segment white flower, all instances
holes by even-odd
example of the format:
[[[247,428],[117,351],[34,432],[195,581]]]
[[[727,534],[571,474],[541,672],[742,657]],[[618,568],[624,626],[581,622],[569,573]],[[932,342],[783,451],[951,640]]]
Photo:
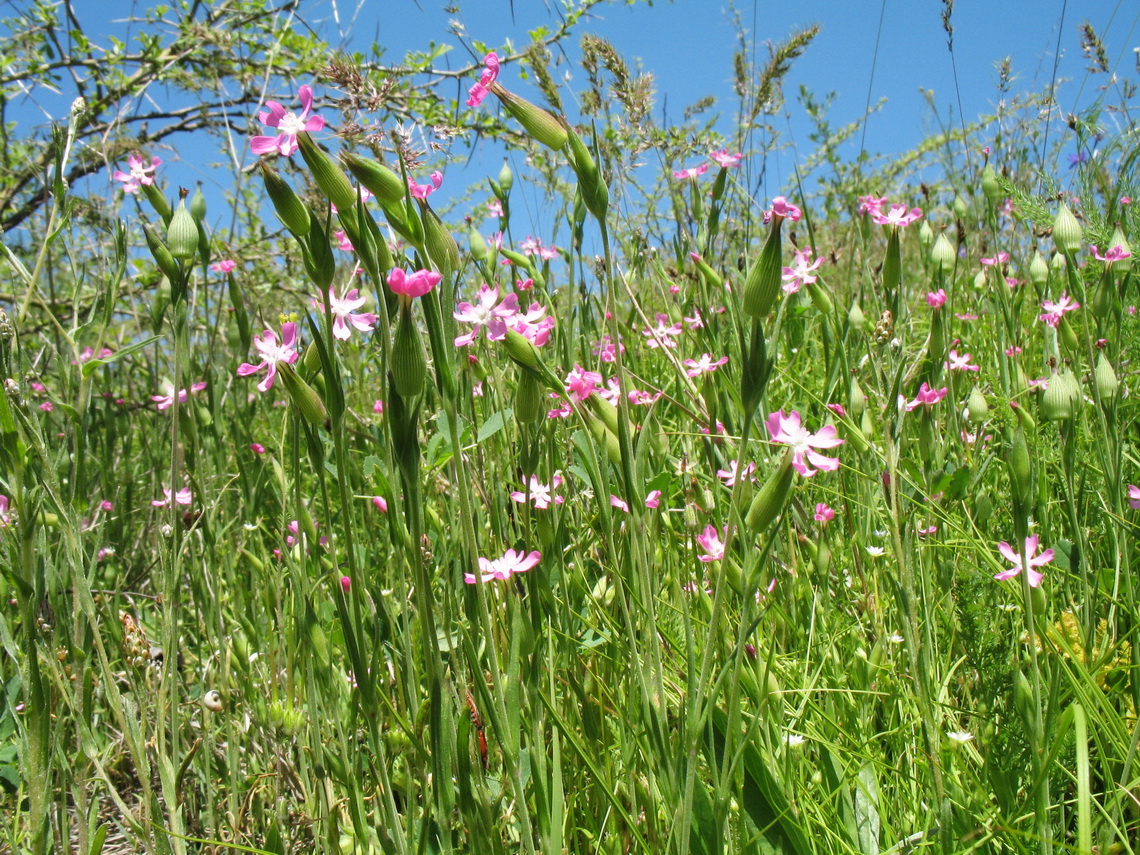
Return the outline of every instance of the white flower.
[[[974,735],[964,730],[960,730],[956,731],[948,731],[946,735],[951,741],[962,744],[972,741],[974,739]]]
[[[866,551],[870,557],[874,558],[882,556],[886,550],[880,546],[867,546]]]
[[[804,735],[789,732],[784,735],[784,743],[790,747],[796,747],[804,743],[805,739]]]

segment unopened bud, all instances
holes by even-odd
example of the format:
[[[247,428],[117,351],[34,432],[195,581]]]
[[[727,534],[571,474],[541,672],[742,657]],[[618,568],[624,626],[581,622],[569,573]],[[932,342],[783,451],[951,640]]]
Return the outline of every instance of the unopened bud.
[[[970,423],[976,426],[985,422],[989,415],[989,408],[985,397],[979,389],[975,386],[972,390],[968,399],[967,406],[967,418]]]
[[[426,354],[420,333],[413,320],[409,303],[403,303],[401,307],[391,354],[391,368],[395,388],[402,398],[409,399],[417,396],[422,392],[427,374]]]
[[[1117,376],[1110,362],[1102,352],[1098,357],[1094,373],[1094,380],[1099,398],[1103,406],[1110,407],[1115,403],[1119,388]]]
[[[305,161],[316,184],[342,215],[354,209],[357,199],[357,195],[346,175],[332,159],[318,144],[314,142],[307,132],[302,131],[296,135],[302,156]]]
[[[1049,267],[1039,250],[1036,250],[1028,268],[1028,275],[1031,282],[1038,288],[1044,287],[1048,280],[1049,274]]]
[[[1040,412],[1045,421],[1059,421],[1069,419],[1073,417],[1080,392],[1075,377],[1067,367],[1058,372],[1054,372],[1050,378],[1040,404]]]
[[[505,108],[523,127],[532,138],[555,151],[559,151],[567,144],[567,132],[553,115],[528,101],[506,90],[499,83],[492,83],[490,89],[499,99]]]
[[[783,217],[773,217],[769,232],[759,256],[753,264],[746,279],[743,303],[744,311],[750,316],[757,319],[764,319],[771,310],[779,293],[782,270],[782,247],[781,230],[783,221]]]
[[[930,259],[935,272],[939,270],[948,271],[954,267],[957,257],[954,247],[944,233],[940,233],[934,243],[930,252]]]
[[[193,258],[198,248],[199,235],[197,225],[192,215],[187,209],[185,199],[188,191],[181,189],[181,198],[174,212],[167,230],[166,242],[172,256],[176,259],[185,261]]]
[[[407,186],[400,176],[386,166],[343,150],[340,155],[342,161],[357,180],[361,184],[382,202],[389,204],[399,203],[404,200],[407,190]]]
[[[279,219],[298,238],[306,236],[311,228],[311,219],[308,209],[285,180],[263,160],[260,163],[265,187]]]
[[[1002,191],[995,171],[992,165],[986,164],[982,174],[981,182],[981,186],[984,196],[991,204],[997,201],[1002,195]]]
[[[1072,254],[1080,250],[1083,243],[1083,231],[1078,221],[1066,203],[1061,202],[1053,227],[1053,239],[1058,250],[1064,254]]]
[[[848,313],[848,322],[853,329],[861,331],[864,327],[866,322],[865,316],[858,302],[857,301],[852,303]]]
[[[767,480],[753,499],[746,517],[746,523],[757,534],[764,532],[782,512],[794,479],[794,471],[792,467],[791,450],[789,449],[779,467]]]

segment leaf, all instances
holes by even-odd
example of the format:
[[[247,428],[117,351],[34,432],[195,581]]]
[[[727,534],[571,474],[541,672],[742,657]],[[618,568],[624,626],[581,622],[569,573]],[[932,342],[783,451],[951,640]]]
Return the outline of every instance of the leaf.
[[[877,808],[879,793],[873,768],[867,763],[860,768],[858,775],[858,785],[854,791],[855,814],[859,848],[864,855],[879,855],[880,817]]]
[[[115,361],[125,356],[140,351],[163,337],[158,335],[153,335],[141,341],[126,346],[104,358],[94,358],[84,363],[81,370],[84,377],[89,377],[97,368]]]
[[[506,421],[513,416],[513,411],[510,407],[495,413],[491,416],[481,425],[477,435],[476,442],[481,443],[501,430],[505,425]]]

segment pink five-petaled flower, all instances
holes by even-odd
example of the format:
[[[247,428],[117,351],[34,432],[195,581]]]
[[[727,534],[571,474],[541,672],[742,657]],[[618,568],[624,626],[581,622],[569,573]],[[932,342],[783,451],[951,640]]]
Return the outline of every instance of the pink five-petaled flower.
[[[407,179],[410,193],[412,197],[420,200],[426,200],[430,194],[439,189],[443,180],[443,173],[437,170],[431,173],[430,178],[430,184],[419,185],[410,177]]]
[[[9,497],[0,494],[0,527],[7,527],[10,523],[9,512]]]
[[[765,224],[769,223],[773,217],[784,218],[788,218],[794,221],[798,221],[802,215],[801,209],[794,205],[788,202],[784,196],[778,196],[773,199],[771,206],[765,213],[763,220]]]
[[[734,487],[738,478],[746,478],[751,480],[755,480],[753,476],[757,467],[755,462],[749,462],[743,467],[743,471],[739,471],[739,461],[735,460],[729,462],[729,469],[717,469],[717,477],[723,480],[726,487]]]
[[[153,500],[151,504],[155,507],[165,507],[170,505],[172,501],[176,504],[181,505],[190,505],[192,501],[192,494],[190,488],[183,488],[174,494],[171,489],[161,488],[165,498],[158,500]]]
[[[351,289],[341,297],[336,296],[334,285],[329,287],[330,312],[333,318],[332,331],[334,337],[342,341],[348,340],[351,334],[350,325],[361,332],[371,331],[378,317],[372,313],[355,313],[366,301],[364,297],[359,297],[359,289]],[[313,298],[311,302],[314,309],[323,314],[325,304],[318,298]]]
[[[480,288],[476,304],[461,301],[453,315],[454,320],[474,324],[473,328],[467,333],[455,338],[453,344],[457,347],[469,345],[475,340],[481,327],[486,327],[487,339],[493,341],[505,338],[507,330],[507,323],[518,313],[518,299],[516,294],[510,293],[498,306],[499,288],[484,284]]]
[[[237,370],[237,374],[244,377],[259,372],[264,368],[268,370],[266,376],[256,387],[265,393],[273,386],[279,361],[291,364],[297,361],[299,355],[296,349],[297,339],[296,323],[289,322],[282,325],[282,343],[278,344],[277,337],[273,330],[267,328],[262,335],[253,337],[253,345],[263,360],[257,365],[242,363]]]
[[[948,299],[944,289],[940,288],[938,291],[930,292],[925,296],[929,307],[937,309],[943,307]]]
[[[949,351],[948,359],[943,365],[949,370],[980,371],[979,365],[969,364],[972,357],[969,353],[959,354],[953,349]]]
[[[441,273],[423,269],[408,274],[401,268],[392,268],[387,277],[387,284],[393,293],[410,298],[420,297],[430,292],[441,279]]]
[[[1140,509],[1140,487],[1133,485],[1128,485],[1128,491],[1129,495],[1128,502],[1131,508],[1136,509]]]
[[[858,213],[866,215],[875,215],[880,213],[882,209],[889,201],[889,197],[876,197],[872,195],[868,195],[858,197]]]
[[[565,501],[563,496],[552,496],[552,491],[563,483],[562,477],[556,474],[549,485],[541,482],[533,475],[529,477],[529,487],[527,491],[514,491],[509,494],[510,498],[517,503],[526,503],[528,492],[535,509],[545,509],[552,503],[561,504]]]
[[[644,503],[646,508],[650,508],[655,509],[659,507],[662,494],[662,490],[653,490],[648,493]]]
[[[719,533],[716,527],[710,524],[696,538],[699,545],[706,551],[698,557],[700,561],[707,562],[717,561],[723,559],[725,547],[720,536],[722,531],[727,537],[727,525]]]
[[[881,210],[870,213],[875,224],[901,227],[905,227],[915,222],[923,216],[922,209],[915,207],[908,212],[905,204],[898,203],[891,206],[888,212],[884,214]]]
[[[226,259],[213,263],[210,266],[210,270],[219,273],[228,273],[235,269],[237,265],[235,261],[231,259]]]
[[[484,58],[484,68],[479,80],[469,90],[469,96],[465,105],[473,108],[478,106],[490,92],[489,87],[497,78],[500,67],[500,62],[495,52],[490,52]]]
[[[905,405],[906,411],[908,412],[912,411],[920,406],[931,407],[942,399],[948,392],[947,386],[937,390],[931,388],[928,383],[924,382],[921,386],[916,398]]]
[[[142,185],[152,185],[155,179],[153,174],[162,162],[157,156],[153,157],[149,166],[144,165],[142,157],[135,155],[129,155],[127,159],[129,172],[125,173],[117,169],[113,174],[113,178],[124,183],[123,192],[134,195]]]
[[[1038,319],[1055,328],[1058,326],[1064,314],[1080,307],[1080,304],[1063,292],[1060,299],[1056,302],[1046,301],[1042,301],[1042,307],[1047,311],[1040,315]]]
[[[599,373],[583,369],[580,365],[576,364],[566,379],[566,388],[569,399],[575,403],[580,403],[588,398],[602,384],[602,377]]]
[[[766,422],[766,426],[772,441],[790,446],[793,452],[792,467],[804,477],[812,477],[818,470],[835,471],[839,466],[838,459],[825,457],[814,450],[835,448],[844,443],[843,439],[839,438],[834,425],[825,425],[816,434],[811,434],[802,426],[800,413],[793,411],[786,416],[782,410],[770,414]],[[817,468],[813,469],[808,466],[808,461]]]
[[[1021,573],[1023,569],[1027,569],[1028,583],[1031,588],[1036,588],[1042,580],[1042,574],[1034,569],[1052,561],[1054,557],[1054,549],[1048,549],[1035,557],[1039,543],[1037,535],[1030,535],[1025,540],[1025,556],[1028,560],[1028,569],[1023,566],[1023,556],[1016,553],[1008,542],[999,542],[998,550],[1004,558],[1014,565],[1008,569],[994,575],[994,579],[1002,581],[1014,578]]]
[[[289,158],[299,147],[297,138],[299,133],[318,131],[324,127],[324,119],[318,115],[310,115],[313,99],[312,89],[308,84],[300,86],[298,96],[303,108],[300,115],[285,109],[280,103],[270,100],[266,102],[267,109],[259,113],[259,121],[272,128],[276,128],[278,132],[276,136],[253,136],[250,142],[253,153],[259,155],[276,152]]]
[[[709,152],[709,158],[725,169],[738,166],[741,162],[743,157],[742,153],[730,153],[726,148]]]
[[[166,387],[170,389],[169,393],[164,395],[152,395],[151,400],[157,404],[157,409],[161,411],[173,406],[174,400],[174,395],[172,387]],[[194,394],[207,388],[207,383],[203,381],[191,385],[188,389],[183,389],[178,392],[178,399],[181,404],[187,402],[189,395]]]
[[[684,364],[688,369],[686,373],[690,378],[694,378],[703,373],[710,373],[728,362],[729,356],[724,356],[714,361],[709,353],[704,353],[699,360],[688,359],[684,360]]]
[[[1008,262],[1010,257],[1008,253],[1000,250],[995,257],[984,257],[980,258],[980,263],[984,266],[996,266]]]
[[[809,247],[802,250],[796,249],[792,266],[783,266],[782,271],[783,291],[789,295],[797,293],[803,285],[816,283],[818,277],[813,274],[823,262],[822,257],[812,262],[813,249]]]
[[[482,557],[478,558],[479,567],[481,572],[478,578],[473,574],[464,573],[464,581],[468,584],[475,584],[479,582],[486,582],[498,579],[504,580],[509,579],[512,574],[525,572],[537,565],[541,557],[541,553],[537,550],[525,555],[523,551],[508,550],[501,558],[492,560]]]
[[[825,527],[835,516],[835,511],[824,503],[816,503],[813,519],[821,524],[821,528]]]
[[[1096,259],[1109,264],[1129,258],[1132,254],[1122,246],[1118,244],[1108,249],[1104,255],[1100,255],[1097,245],[1090,245],[1090,249],[1093,255]]]
[[[673,177],[677,180],[682,180],[695,179],[707,172],[709,167],[707,163],[702,163],[697,166],[673,171]]]

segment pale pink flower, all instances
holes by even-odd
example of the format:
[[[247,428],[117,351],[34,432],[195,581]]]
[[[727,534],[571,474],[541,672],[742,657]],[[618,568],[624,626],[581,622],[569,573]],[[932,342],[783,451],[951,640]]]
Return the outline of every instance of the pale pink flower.
[[[1004,558],[1014,564],[1010,568],[994,575],[995,580],[1003,581],[1014,578],[1026,569],[1028,577],[1028,583],[1031,588],[1037,588],[1044,576],[1034,568],[1046,565],[1054,559],[1054,549],[1048,549],[1035,557],[1039,544],[1038,535],[1030,535],[1025,540],[1025,556],[1016,553],[1008,542],[1003,541],[998,544],[998,550]],[[1023,557],[1029,559],[1027,568],[1023,562]]]
[[[615,495],[610,495],[610,502],[611,506],[625,513],[629,513],[630,509],[628,503]]]
[[[905,204],[898,203],[891,206],[888,213],[884,214],[881,210],[871,214],[873,220],[876,224],[900,227],[905,227],[915,222],[923,216],[922,210],[916,207],[908,211]]]
[[[780,218],[788,218],[794,221],[798,221],[802,215],[801,209],[790,203],[782,196],[773,198],[771,206],[764,214],[764,223],[769,223],[773,217]]]
[[[51,412],[54,410],[54,406],[53,402],[49,401],[42,401],[38,406],[41,411],[47,412]]]
[[[551,331],[555,325],[554,317],[545,316],[546,308],[537,303],[532,303],[526,312],[519,311],[508,323],[509,327],[526,338],[537,347],[542,347],[548,342]]]
[[[337,242],[337,248],[343,251],[350,252],[354,251],[354,247],[343,230],[335,231],[333,237]]]
[[[649,405],[660,399],[664,393],[659,391],[653,392],[635,389],[630,389],[627,396],[630,404],[635,405]]]
[[[573,412],[569,401],[562,401],[560,396],[556,393],[551,392],[549,396],[553,399],[560,401],[559,405],[555,408],[548,411],[547,418],[565,418],[571,416]]]
[[[130,154],[127,158],[129,173],[125,173],[120,170],[116,170],[111,177],[124,183],[123,192],[130,194],[135,194],[143,184],[147,186],[153,185],[155,178],[153,174],[162,161],[159,157],[152,157],[151,164],[146,166],[141,156]]]
[[[837,416],[841,418],[845,418],[847,414],[845,408],[840,403],[830,403],[824,406]]]
[[[170,505],[172,501],[178,505],[190,505],[192,502],[192,494],[190,488],[184,488],[175,493],[170,489],[162,488],[164,498],[160,500],[153,500],[152,505],[156,507],[165,507]]]
[[[912,411],[920,406],[924,406],[928,408],[932,406],[944,398],[948,390],[947,386],[937,390],[931,388],[928,383],[923,382],[914,400],[906,403],[905,407],[908,412]]]
[[[818,453],[817,449],[831,449],[843,444],[844,440],[839,438],[834,425],[825,425],[816,434],[811,434],[802,425],[800,413],[793,411],[787,415],[781,410],[770,414],[766,422],[766,427],[773,442],[785,444],[793,449],[792,467],[804,477],[812,477],[818,470],[835,471],[839,466],[839,461],[835,458],[828,458]],[[809,466],[808,461],[817,468],[813,469]]]
[[[644,503],[646,508],[655,509],[659,507],[662,494],[662,490],[652,490],[647,496]]]
[[[10,523],[9,511],[10,501],[8,497],[4,495],[0,495],[0,527],[7,527]]]
[[[687,359],[683,363],[688,369],[686,373],[691,378],[697,377],[703,373],[711,373],[729,361],[729,356],[723,356],[715,361],[709,353],[704,353],[699,360]]]
[[[529,479],[529,486],[527,492],[517,491],[511,492],[509,495],[512,500],[518,503],[526,503],[528,494],[535,508],[546,509],[551,503],[558,504],[564,503],[564,497],[551,495],[563,482],[562,476],[556,474],[549,484],[541,483],[533,474]]]
[[[716,475],[724,481],[726,487],[733,487],[738,478],[745,478],[751,480],[755,480],[753,475],[757,467],[755,462],[749,462],[744,466],[742,471],[739,470],[739,461],[734,460],[729,462],[729,469],[718,469]]]
[[[684,180],[695,179],[707,172],[709,167],[707,163],[702,163],[697,166],[673,171],[673,177],[677,180]]]
[[[498,217],[500,218],[504,216],[504,211],[501,202],[496,198],[492,198],[487,205],[487,214],[491,217]],[[501,231],[499,234],[501,243]]]
[[[982,257],[979,262],[984,266],[995,266],[1007,263],[1010,257],[1008,253],[1000,250],[995,257]]]
[[[376,495],[378,496],[373,496],[371,500],[374,506],[382,513],[388,513],[388,504],[385,498],[382,496]]]
[[[947,300],[947,296],[945,290],[941,288],[936,291],[927,293],[926,298],[929,307],[937,309],[943,307]]]
[[[730,153],[726,148],[709,152],[709,157],[720,166],[725,169],[738,166],[741,162],[743,157],[742,153]]]
[[[1120,203],[1123,207],[1131,204],[1132,200],[1128,195],[1124,195],[1120,197]]]
[[[977,314],[969,313],[955,313],[955,318],[961,321],[966,322],[977,320],[979,316]]]
[[[813,519],[821,524],[821,528],[825,527],[827,524],[835,518],[835,511],[824,503],[816,503]]]
[[[782,267],[782,289],[789,295],[798,292],[803,285],[816,283],[818,277],[813,274],[823,262],[822,257],[812,262],[813,250],[809,247],[795,251],[792,265]]]
[[[948,355],[948,359],[943,365],[949,370],[980,371],[980,366],[969,363],[972,357],[969,353],[958,354],[957,351],[952,349]]]
[[[259,155],[276,152],[283,156],[289,157],[300,147],[297,138],[299,133],[318,131],[324,127],[324,119],[318,115],[310,115],[313,99],[311,86],[305,84],[298,89],[298,96],[303,108],[300,115],[285,109],[280,103],[270,100],[265,103],[268,109],[258,113],[261,123],[278,131],[276,136],[253,136],[250,141],[252,153]]]
[[[584,401],[599,388],[603,381],[599,373],[583,369],[580,365],[576,364],[566,378],[566,387],[569,399],[576,404]]]
[[[421,185],[416,183],[411,177],[407,179],[409,190],[412,197],[420,200],[426,200],[434,191],[439,189],[442,183],[443,177],[443,173],[437,170],[432,172],[430,176],[430,183]]]
[[[699,545],[706,551],[697,557],[703,562],[711,562],[723,559],[725,547],[720,535],[723,533],[727,537],[727,525],[719,533],[715,526],[709,524],[702,533],[697,535],[696,539]]]
[[[500,62],[495,52],[490,52],[484,58],[484,69],[478,81],[470,87],[466,105],[473,108],[478,106],[485,98],[489,91],[489,87],[497,78],[500,67]]]
[[[657,324],[656,328],[647,328],[642,330],[642,334],[648,339],[646,343],[649,348],[654,349],[659,347],[674,348],[678,344],[673,339],[681,334],[683,330],[681,322],[670,324],[669,316],[663,313],[656,313]]]
[[[1104,255],[1100,255],[1097,245],[1091,245],[1090,248],[1093,255],[1096,259],[1109,264],[1131,257],[1131,253],[1122,246],[1118,244],[1108,249]]]
[[[516,551],[509,548],[502,557],[493,560],[482,557],[478,558],[480,573],[479,577],[469,573],[464,573],[464,581],[469,584],[509,579],[512,574],[523,573],[536,566],[541,558],[541,553],[537,550],[525,555],[522,550]]]
[[[161,411],[172,407],[174,402],[174,395],[172,387],[167,386],[168,394],[160,395],[152,395],[151,400],[157,404],[157,409]],[[178,399],[180,403],[186,403],[190,394],[195,394],[207,388],[207,383],[203,381],[192,384],[188,389],[184,388],[178,392]]]
[[[492,246],[496,249],[501,249],[502,245],[503,237],[502,231],[499,231],[487,237],[486,241],[489,246]]]
[[[1080,304],[1063,292],[1059,300],[1055,302],[1047,301],[1042,301],[1042,307],[1047,311],[1040,315],[1038,319],[1055,328],[1058,326],[1064,314],[1080,307]]]
[[[625,353],[625,346],[619,342],[616,347],[607,334],[600,340],[594,343],[592,350],[592,355],[598,356],[602,362],[615,362],[619,351],[623,354]]]
[[[1133,485],[1128,485],[1128,489],[1129,497],[1128,501],[1131,508],[1136,509],[1140,509],[1140,487]]]
[[[886,197],[876,197],[872,195],[868,195],[858,197],[858,207],[857,212],[861,215],[872,215],[879,214],[884,206],[888,204],[890,198]]]
[[[387,277],[387,284],[393,293],[410,298],[420,297],[430,292],[442,278],[440,273],[424,269],[408,274],[401,268],[392,268]]]
[[[235,261],[231,259],[225,259],[210,265],[211,270],[218,273],[228,273],[235,269],[237,265]]]
[[[100,504],[100,508],[105,512],[109,512],[113,511],[113,504],[108,500],[103,500]]]
[[[354,288],[348,291],[342,297],[338,297],[335,291],[335,286],[330,286],[329,291],[330,312],[333,318],[332,331],[334,338],[343,341],[348,340],[351,334],[350,326],[361,332],[372,331],[378,317],[372,313],[355,313],[366,301],[364,297],[359,296],[359,290]],[[314,309],[323,314],[325,304],[318,298],[313,298],[311,302]]]
[[[505,338],[509,323],[518,312],[518,297],[512,293],[499,302],[499,289],[483,283],[480,287],[476,303],[460,302],[452,317],[456,320],[474,325],[469,332],[454,339],[454,346],[459,347],[468,345],[475,341],[481,327],[485,328],[487,339],[494,341]]]
[[[272,386],[276,377],[277,365],[280,361],[290,365],[298,360],[299,355],[296,349],[297,339],[296,323],[288,322],[282,326],[282,342],[278,344],[277,337],[273,330],[267,328],[261,336],[254,336],[253,344],[263,360],[258,364],[242,363],[237,370],[238,376],[248,376],[267,368],[266,377],[256,386],[260,391],[267,392]]]

